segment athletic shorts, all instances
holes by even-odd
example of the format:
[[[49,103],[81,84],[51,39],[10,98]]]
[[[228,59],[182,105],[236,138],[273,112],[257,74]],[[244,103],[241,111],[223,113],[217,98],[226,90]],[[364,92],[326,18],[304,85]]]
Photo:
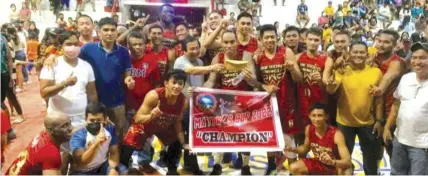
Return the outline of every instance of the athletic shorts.
[[[146,140],[154,135],[166,146],[176,141],[177,139],[177,134],[176,134],[174,126],[170,126],[169,128],[159,132],[154,133],[152,132],[145,131],[145,128],[143,124],[141,124],[133,123],[128,130],[124,138],[124,144],[134,147],[138,150],[141,150],[144,146]]]
[[[337,175],[337,168],[335,167],[329,166],[324,164],[320,161],[316,159],[312,158],[304,158],[306,159],[302,159],[302,160],[307,168],[308,168],[308,174],[315,175]]]

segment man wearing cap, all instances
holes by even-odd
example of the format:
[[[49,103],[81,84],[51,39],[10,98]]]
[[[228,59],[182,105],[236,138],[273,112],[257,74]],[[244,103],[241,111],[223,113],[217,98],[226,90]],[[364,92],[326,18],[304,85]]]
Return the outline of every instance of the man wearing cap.
[[[411,64],[413,71],[404,75],[401,79],[397,88],[394,93],[394,102],[386,124],[383,136],[384,138],[384,142],[390,145],[392,140],[393,151],[391,161],[391,174],[398,175],[428,175],[428,125],[428,98],[428,43],[416,43],[411,48],[412,53]],[[393,139],[389,128],[395,125],[396,129],[394,134],[395,138]]]

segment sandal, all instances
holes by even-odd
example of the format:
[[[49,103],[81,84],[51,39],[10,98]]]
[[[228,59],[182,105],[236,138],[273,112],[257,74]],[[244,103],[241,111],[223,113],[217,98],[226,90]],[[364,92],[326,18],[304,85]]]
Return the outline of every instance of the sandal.
[[[19,124],[25,121],[25,119],[20,115],[18,115],[17,118],[12,120],[12,124]]]

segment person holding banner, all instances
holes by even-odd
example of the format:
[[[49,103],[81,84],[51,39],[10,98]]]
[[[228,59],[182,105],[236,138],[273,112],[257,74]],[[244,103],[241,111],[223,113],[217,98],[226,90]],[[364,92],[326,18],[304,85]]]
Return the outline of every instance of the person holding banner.
[[[260,27],[260,37],[263,44],[264,50],[262,53],[258,54],[253,57],[257,67],[260,71],[258,76],[261,81],[262,82],[255,85],[260,90],[266,91],[269,93],[276,93],[284,138],[289,139],[294,143],[292,137],[296,132],[294,124],[297,124],[295,111],[296,105],[295,89],[294,88],[295,82],[302,82],[302,76],[296,61],[296,58],[293,52],[290,48],[279,47],[276,43],[277,34],[276,29],[273,25],[267,24]],[[265,174],[268,175],[277,168],[276,164],[280,166],[283,164],[281,163],[275,163],[275,157],[273,152],[268,152],[268,167]],[[296,159],[297,156],[291,155],[289,159]]]
[[[222,52],[218,53],[214,58],[211,65],[224,64],[226,69],[224,69],[217,73],[212,71],[207,81],[204,83],[204,87],[221,89],[230,90],[251,91],[253,87],[249,85],[255,78],[254,71],[254,65],[251,58],[252,57],[251,53],[242,50],[238,50],[238,44],[236,34],[230,31],[227,31],[223,33],[221,38]],[[250,175],[250,169],[248,165],[249,161],[249,153],[242,153],[242,162],[241,175]],[[222,170],[220,163],[222,160],[222,154],[217,153],[214,157],[216,165],[214,165],[212,174],[217,175],[221,174]]]
[[[167,175],[180,175],[177,171],[177,164],[180,158],[182,149],[191,150],[186,143],[185,145],[184,134],[182,128],[182,118],[181,118],[186,107],[185,104],[186,99],[182,91],[185,85],[187,76],[183,70],[174,69],[166,74],[166,78],[164,82],[164,87],[154,89],[147,93],[143,103],[134,118],[136,124],[133,124],[129,129],[124,139],[128,146],[126,150],[122,149],[123,161],[129,161],[130,158],[134,150],[143,146],[147,139],[154,135],[168,148],[166,156],[168,170]]]
[[[203,60],[199,59],[201,48],[199,41],[193,37],[189,36],[182,40],[182,45],[181,47],[185,53],[180,57],[176,61],[174,65],[174,69],[178,69],[183,70],[187,75],[188,73],[187,83],[182,92],[188,92],[188,89],[192,89],[189,87],[202,87],[204,82],[204,75],[214,72],[218,72],[223,68],[223,64],[216,64],[208,66],[203,66]],[[194,175],[199,175],[203,174],[199,167],[196,155],[190,155],[188,150],[184,150],[184,163],[185,169],[191,171]],[[189,133],[189,109],[186,108],[183,115],[183,128],[185,135],[185,139],[188,143]]]
[[[299,155],[308,153],[310,151],[314,153],[314,158],[305,158],[291,164],[290,169],[291,174],[296,175],[306,174],[325,175],[334,175],[338,174],[353,175],[350,152],[347,149],[345,142],[345,138],[341,131],[327,123],[328,115],[328,110],[326,105],[318,103],[314,103],[310,108],[310,113],[309,117],[312,124],[306,127],[305,132],[305,143],[296,148],[289,146],[285,146],[285,152],[293,152],[299,154]]]

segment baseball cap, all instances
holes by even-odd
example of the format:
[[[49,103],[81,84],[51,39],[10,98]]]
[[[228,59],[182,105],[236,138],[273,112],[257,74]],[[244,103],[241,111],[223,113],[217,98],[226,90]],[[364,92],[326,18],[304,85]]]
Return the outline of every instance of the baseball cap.
[[[414,44],[411,46],[411,52],[414,52],[420,49],[422,49],[426,51],[427,53],[428,51],[428,43],[422,43],[418,42]]]

